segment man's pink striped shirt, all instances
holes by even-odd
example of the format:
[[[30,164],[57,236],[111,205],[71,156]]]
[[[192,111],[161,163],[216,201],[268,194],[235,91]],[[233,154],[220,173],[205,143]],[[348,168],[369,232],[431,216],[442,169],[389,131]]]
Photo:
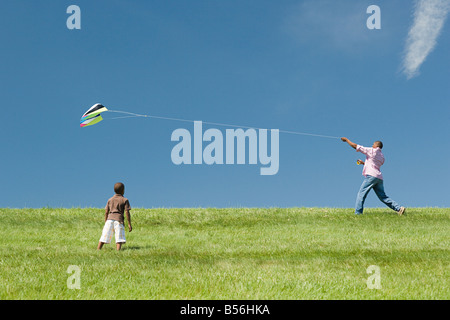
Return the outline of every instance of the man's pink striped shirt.
[[[380,168],[384,163],[385,159],[383,154],[380,148],[364,147],[358,144],[355,151],[360,152],[366,155],[366,158],[362,174],[365,176],[368,175],[378,178],[382,180],[383,178]]]

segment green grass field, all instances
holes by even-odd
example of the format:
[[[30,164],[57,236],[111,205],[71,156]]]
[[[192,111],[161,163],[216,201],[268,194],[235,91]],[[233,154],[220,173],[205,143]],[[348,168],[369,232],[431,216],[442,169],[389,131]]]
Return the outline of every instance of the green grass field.
[[[388,209],[366,209],[364,216],[355,216],[352,209],[304,208],[270,209],[245,208],[227,209],[132,209],[133,232],[126,233],[127,242],[119,252],[115,251],[114,240],[101,251],[96,250],[104,222],[104,209],[0,209],[0,217],[3,224],[0,251],[0,299],[237,299],[299,300],[304,299],[450,299],[450,272],[449,265],[450,227],[450,208],[409,208],[406,216],[398,216]],[[68,282],[70,264],[79,267],[80,289],[69,289]],[[372,265],[379,267],[378,277],[381,288],[369,289],[367,268]]]

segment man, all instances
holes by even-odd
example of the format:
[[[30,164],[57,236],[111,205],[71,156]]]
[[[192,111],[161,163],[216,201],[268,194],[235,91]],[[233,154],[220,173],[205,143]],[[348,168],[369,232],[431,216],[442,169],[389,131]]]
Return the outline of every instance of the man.
[[[366,197],[370,190],[373,189],[380,200],[389,207],[394,210],[400,215],[405,214],[405,207],[399,205],[385,194],[383,182],[383,177],[380,168],[383,164],[385,160],[382,152],[383,144],[381,141],[375,141],[372,147],[364,147],[355,143],[344,137],[340,139],[347,143],[358,152],[365,154],[366,158],[365,162],[360,161],[360,163],[364,164],[363,173],[362,173],[365,177],[357,196],[355,208],[355,214],[362,214]]]

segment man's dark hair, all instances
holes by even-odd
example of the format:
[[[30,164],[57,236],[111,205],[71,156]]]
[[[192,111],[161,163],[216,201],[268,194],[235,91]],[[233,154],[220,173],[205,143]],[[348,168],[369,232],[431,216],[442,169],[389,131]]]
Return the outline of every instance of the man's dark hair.
[[[376,143],[381,150],[383,147],[383,143],[380,141],[375,141],[375,145]]]
[[[114,186],[114,190],[116,194],[122,194],[124,193],[124,189],[125,187],[123,183],[119,182],[117,182]]]

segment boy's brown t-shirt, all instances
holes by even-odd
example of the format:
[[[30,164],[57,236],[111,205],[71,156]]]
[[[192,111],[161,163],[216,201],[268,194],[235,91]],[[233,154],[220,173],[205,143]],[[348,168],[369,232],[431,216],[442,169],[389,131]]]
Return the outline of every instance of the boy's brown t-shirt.
[[[109,220],[113,220],[121,222],[119,223],[124,223],[124,212],[130,210],[131,210],[131,208],[128,199],[124,197],[120,194],[115,194],[114,196],[109,199],[106,205],[105,209],[108,209],[109,213],[107,219]]]

